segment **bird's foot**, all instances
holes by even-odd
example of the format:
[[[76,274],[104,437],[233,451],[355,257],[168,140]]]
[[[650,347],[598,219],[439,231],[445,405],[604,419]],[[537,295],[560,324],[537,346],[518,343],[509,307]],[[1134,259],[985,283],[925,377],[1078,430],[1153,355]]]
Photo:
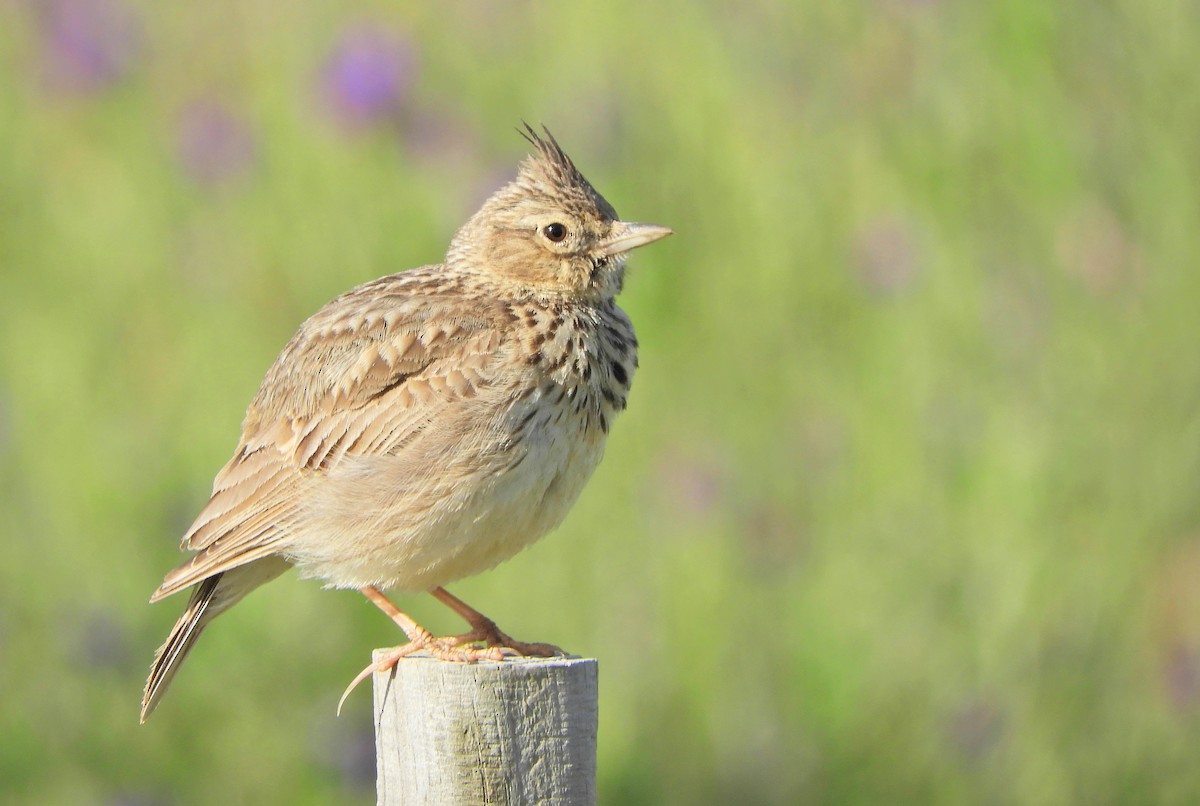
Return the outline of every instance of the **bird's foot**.
[[[482,644],[485,648],[497,647],[510,649],[522,656],[544,657],[565,656],[566,652],[557,646],[543,643],[529,643],[518,641],[501,631],[493,621],[441,587],[432,590],[431,594],[459,614],[472,627],[469,632],[451,638],[457,645],[472,644]]]
[[[467,633],[442,639],[453,642],[453,646],[465,648],[480,643],[485,651],[493,649],[510,650],[509,654],[528,657],[542,657],[565,656],[566,652],[557,646],[544,643],[529,643],[516,640],[499,629],[494,622],[487,620],[477,624]]]
[[[435,637],[425,631],[409,643],[393,648],[362,670],[352,681],[343,693],[337,707],[338,716],[348,695],[365,679],[375,673],[389,671],[403,658],[422,651],[434,658],[450,662],[473,663],[483,660],[499,661],[522,653],[514,647],[495,645],[477,647],[461,640],[464,636]],[[522,645],[536,647],[541,645]]]
[[[403,658],[422,651],[435,658],[452,662],[472,663],[484,660],[500,661],[513,656],[546,657],[567,655],[560,647],[543,643],[530,643],[517,641],[500,630],[494,622],[442,588],[435,588],[431,593],[458,613],[472,626],[469,632],[453,636],[435,637],[396,607],[373,585],[359,589],[365,596],[397,623],[409,638],[409,643],[392,649],[361,671],[348,686],[338,703],[338,714],[350,693],[365,679],[374,673],[391,670]]]

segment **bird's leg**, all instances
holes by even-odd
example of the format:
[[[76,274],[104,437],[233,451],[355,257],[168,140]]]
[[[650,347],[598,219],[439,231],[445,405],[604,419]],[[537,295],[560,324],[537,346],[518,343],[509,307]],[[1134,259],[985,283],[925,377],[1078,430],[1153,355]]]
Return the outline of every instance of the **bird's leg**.
[[[413,644],[424,644],[432,641],[432,635],[406,614],[401,611],[374,586],[367,586],[360,589],[361,593],[394,621],[398,625]]]
[[[466,644],[481,643],[488,648],[496,647],[510,649],[523,656],[534,656],[547,657],[567,654],[559,647],[543,643],[528,643],[516,640],[501,631],[494,622],[442,587],[431,590],[432,595],[453,610],[470,625],[471,630],[464,634],[448,638],[457,645]]]
[[[490,644],[483,648],[461,646],[458,637],[436,638],[393,604],[375,586],[366,586],[359,589],[364,596],[386,614],[402,629],[410,641],[406,644],[393,648],[362,670],[347,687],[339,701],[337,710],[339,714],[344,701],[357,685],[374,673],[390,670],[399,660],[413,653],[424,651],[435,658],[455,662],[475,662],[481,660],[502,661],[506,655],[518,654],[519,648]]]

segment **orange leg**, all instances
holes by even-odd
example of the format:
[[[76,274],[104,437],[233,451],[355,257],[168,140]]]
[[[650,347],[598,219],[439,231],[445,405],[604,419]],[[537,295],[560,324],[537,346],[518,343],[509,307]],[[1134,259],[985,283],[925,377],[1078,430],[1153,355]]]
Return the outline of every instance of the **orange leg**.
[[[343,693],[338,705],[339,713],[346,698],[357,685],[373,673],[390,669],[401,659],[416,652],[423,651],[436,658],[448,661],[469,663],[485,660],[501,661],[508,656],[539,656],[546,657],[566,654],[562,649],[549,644],[520,642],[503,633],[493,621],[441,587],[432,590],[431,594],[452,609],[470,625],[471,631],[460,635],[436,638],[393,604],[375,586],[365,586],[359,591],[398,625],[409,639],[409,643],[395,648],[360,672]]]
[[[401,611],[374,586],[367,586],[360,589],[364,596],[392,619],[404,632],[409,639],[408,643],[390,650],[387,654],[363,669],[353,680],[340,698],[337,710],[339,714],[344,701],[357,685],[372,674],[393,668],[401,658],[423,650],[434,658],[456,662],[476,662],[482,660],[502,661],[506,656],[518,654],[518,649],[499,644],[492,644],[482,648],[472,646],[456,637],[436,638],[407,615]]]
[[[557,646],[543,643],[525,643],[512,638],[500,630],[494,622],[442,587],[431,590],[431,595],[452,609],[470,625],[471,630],[464,634],[448,638],[457,645],[479,643],[489,648],[497,647],[510,649],[522,656],[534,656],[547,657],[567,654]]]
[[[392,619],[403,631],[411,643],[428,643],[432,637],[430,633],[419,625],[410,617],[401,611],[374,586],[367,586],[360,589],[364,596]]]

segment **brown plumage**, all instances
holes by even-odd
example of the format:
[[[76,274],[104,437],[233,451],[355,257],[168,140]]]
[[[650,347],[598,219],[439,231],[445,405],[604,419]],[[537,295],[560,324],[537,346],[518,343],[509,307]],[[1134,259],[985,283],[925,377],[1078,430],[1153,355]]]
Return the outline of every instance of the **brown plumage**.
[[[410,639],[382,668],[419,648],[453,661],[551,652],[552,646],[516,642],[441,586],[495,566],[559,524],[599,462],[611,423],[624,407],[637,361],[633,326],[613,300],[621,288],[627,251],[670,234],[667,228],[622,222],[551,137],[527,128],[525,135],[536,148],[513,182],[496,192],[453,238],[445,262],[368,282],[333,300],[304,323],[271,367],[247,412],[237,450],[214,480],[212,496],[182,540],[194,557],[168,574],[151,602],[193,586],[188,606],[155,657],[142,702],[141,721],[151,713],[204,626],[251,590],[293,566],[333,587],[359,589],[400,624]],[[462,637],[434,638],[383,598],[379,588],[430,592],[465,617],[473,629]]]

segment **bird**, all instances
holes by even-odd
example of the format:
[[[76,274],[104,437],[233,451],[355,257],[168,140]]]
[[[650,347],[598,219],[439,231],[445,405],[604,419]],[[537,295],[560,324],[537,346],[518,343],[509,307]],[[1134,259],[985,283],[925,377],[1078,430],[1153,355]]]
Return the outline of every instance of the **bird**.
[[[154,658],[141,702],[140,722],[147,721],[205,627],[254,589],[292,569],[331,588],[357,590],[393,620],[409,639],[361,672],[341,698],[373,671],[384,671],[414,651],[455,663],[558,654],[557,646],[513,640],[491,620],[444,589],[447,584],[491,569],[560,525],[597,466],[615,418],[626,408],[639,347],[630,318],[614,302],[624,283],[628,252],[674,233],[669,227],[622,221],[610,203],[588,182],[549,131],[525,125],[519,131],[532,147],[513,180],[494,192],[453,236],[443,261],[366,282],[333,299],[304,322],[270,367],[247,410],[234,454],[215,476],[211,496],[181,540],[191,557],[166,575],[150,602],[190,589],[187,605]],[[435,637],[392,603],[383,592],[430,593],[463,618],[471,629],[460,635]]]

